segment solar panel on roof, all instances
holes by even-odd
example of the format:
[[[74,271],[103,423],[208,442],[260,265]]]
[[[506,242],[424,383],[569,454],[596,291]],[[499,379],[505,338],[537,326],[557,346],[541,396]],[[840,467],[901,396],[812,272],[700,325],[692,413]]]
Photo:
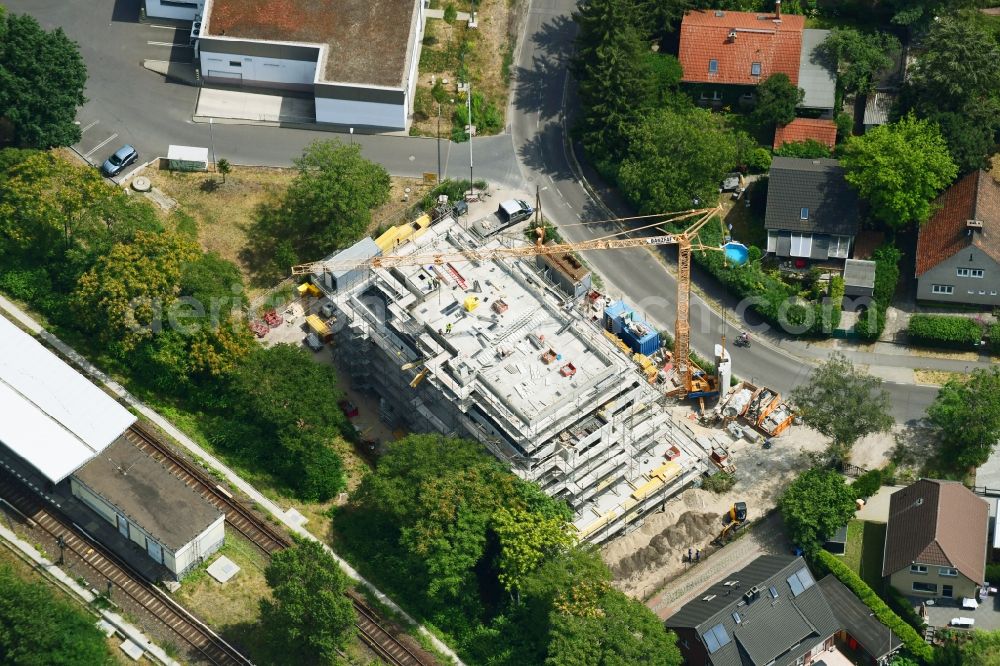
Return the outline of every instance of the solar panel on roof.
[[[797,571],[786,579],[791,589],[793,596],[797,596],[807,589],[816,584],[807,567],[803,567]]]
[[[706,632],[703,636],[704,641],[710,653],[713,653],[722,647],[730,643],[730,637],[721,623],[714,626]]]
[[[786,580],[792,592],[793,596],[797,596],[802,593],[804,589],[802,585],[797,576],[794,574],[789,576]]]

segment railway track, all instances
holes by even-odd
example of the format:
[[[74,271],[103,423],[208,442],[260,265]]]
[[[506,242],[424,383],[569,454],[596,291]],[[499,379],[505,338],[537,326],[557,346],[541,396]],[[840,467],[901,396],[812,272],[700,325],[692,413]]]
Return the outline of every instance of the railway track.
[[[29,519],[35,528],[43,530],[54,540],[64,539],[64,558],[77,560],[85,567],[113,584],[112,596],[123,594],[160,621],[172,634],[211,664],[222,666],[249,666],[253,663],[203,623],[174,602],[153,584],[146,581],[122,560],[97,542],[89,538],[74,524],[65,517],[51,510],[37,494],[5,470],[0,467],[0,496],[25,518]]]
[[[142,426],[135,424],[124,433],[128,440],[164,465],[176,476],[223,512],[228,523],[269,556],[291,545],[290,540],[238,500],[215,480],[193,463],[175,452]],[[357,616],[355,623],[361,638],[375,654],[393,666],[432,666],[437,663],[428,656],[422,656],[416,651],[408,647],[380,623],[378,616],[356,592],[349,591],[347,595],[351,600]]]

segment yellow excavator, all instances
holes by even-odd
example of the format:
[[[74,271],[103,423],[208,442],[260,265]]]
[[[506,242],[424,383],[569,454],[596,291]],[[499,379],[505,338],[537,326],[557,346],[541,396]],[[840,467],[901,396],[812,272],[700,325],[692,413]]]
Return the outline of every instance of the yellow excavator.
[[[736,502],[730,508],[728,512],[724,517],[725,525],[715,541],[721,545],[724,544],[738,532],[747,522],[747,506],[745,502]]]

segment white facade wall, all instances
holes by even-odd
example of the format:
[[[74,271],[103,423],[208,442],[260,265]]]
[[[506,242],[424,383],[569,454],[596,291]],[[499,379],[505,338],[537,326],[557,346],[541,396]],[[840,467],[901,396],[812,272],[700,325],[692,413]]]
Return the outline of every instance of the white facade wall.
[[[405,85],[406,95],[406,129],[409,130],[409,120],[412,113],[418,79],[418,68],[421,52],[426,18],[423,0],[416,0],[416,9],[414,13],[416,25],[411,28],[414,38],[408,46],[410,52],[409,69]]]
[[[241,82],[251,84],[255,82],[294,86],[311,89],[315,78],[317,65],[315,61],[296,60],[200,51],[201,73],[203,77],[214,79],[231,79],[235,85]]]
[[[204,6],[204,0],[192,0],[188,1],[178,0],[146,0],[146,13],[147,17],[156,18],[162,18],[193,21],[196,15],[201,14]]]
[[[408,109],[406,104],[391,104],[338,99],[322,97],[315,97],[316,122],[322,122],[353,126],[369,126],[403,128],[407,126]]]
[[[225,535],[224,516],[220,515],[217,520],[208,527],[197,537],[174,553],[170,555],[172,566],[167,566],[179,577],[223,546]],[[166,563],[168,553],[164,549],[164,559]]]

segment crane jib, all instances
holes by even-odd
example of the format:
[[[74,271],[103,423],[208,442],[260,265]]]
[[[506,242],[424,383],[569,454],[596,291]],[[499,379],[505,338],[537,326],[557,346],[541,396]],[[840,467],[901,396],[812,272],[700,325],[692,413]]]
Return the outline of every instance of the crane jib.
[[[655,245],[666,244],[676,242],[677,238],[675,235],[666,235],[662,236],[656,236],[645,239],[645,243]]]

